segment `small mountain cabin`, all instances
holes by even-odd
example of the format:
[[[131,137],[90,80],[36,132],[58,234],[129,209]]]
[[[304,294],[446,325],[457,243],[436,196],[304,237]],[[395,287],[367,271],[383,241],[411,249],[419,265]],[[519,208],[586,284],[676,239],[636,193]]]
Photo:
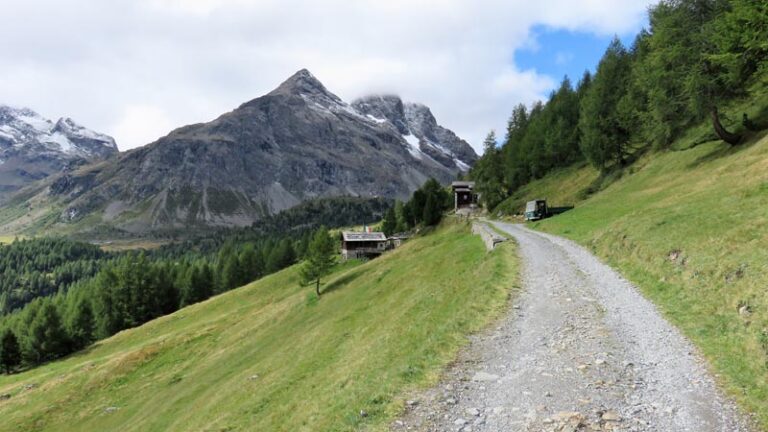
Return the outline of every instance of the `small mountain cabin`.
[[[404,242],[410,238],[410,233],[397,233],[392,235],[388,239],[388,243],[389,241],[388,248],[393,249],[400,247]]]
[[[343,260],[359,258],[372,258],[380,255],[387,250],[388,240],[385,234],[381,232],[342,232],[342,238],[341,251]]]
[[[452,189],[454,193],[455,211],[464,208],[472,208],[476,207],[477,201],[477,194],[474,192],[475,182],[471,181],[454,181],[452,184]]]

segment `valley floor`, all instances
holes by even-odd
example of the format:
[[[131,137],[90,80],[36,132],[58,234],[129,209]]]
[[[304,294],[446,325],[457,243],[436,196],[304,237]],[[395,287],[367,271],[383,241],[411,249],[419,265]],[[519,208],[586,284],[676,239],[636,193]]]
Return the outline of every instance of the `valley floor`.
[[[496,223],[497,227],[510,234],[517,240],[522,258],[524,290],[509,313],[494,330],[475,338],[439,386],[413,400],[404,418],[392,424],[393,430],[454,431],[565,431],[590,430],[732,432],[754,430],[733,402],[722,395],[697,350],[683,335],[660,315],[655,306],[643,297],[636,288],[582,247],[562,238],[529,230],[516,225]]]

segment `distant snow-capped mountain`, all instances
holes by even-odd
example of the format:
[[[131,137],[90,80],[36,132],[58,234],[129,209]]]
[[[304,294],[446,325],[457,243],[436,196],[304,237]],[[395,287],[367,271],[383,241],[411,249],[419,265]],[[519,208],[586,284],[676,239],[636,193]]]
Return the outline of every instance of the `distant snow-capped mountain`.
[[[56,173],[62,172],[89,161],[105,159],[117,153],[118,149],[113,138],[86,128],[78,124],[69,118],[62,118],[55,122],[45,118],[29,108],[16,108],[0,104],[0,201],[17,190],[32,182]]]
[[[370,96],[356,100],[352,104],[353,108],[367,117],[379,123],[389,122],[396,128],[408,146],[410,154],[418,159],[429,158],[436,161],[444,166],[455,166],[461,171],[466,172],[477,159],[477,155],[468,143],[459,137],[452,131],[439,125],[431,111],[427,106],[417,103],[404,103],[399,96],[392,95]]]
[[[46,223],[52,229],[88,231],[115,230],[134,235],[198,228],[246,226],[260,219],[308,200],[338,196],[382,197],[406,199],[431,176],[445,185],[467,170],[478,158],[469,144],[438,124],[429,109],[425,105],[405,103],[397,96],[373,96],[349,104],[331,92],[307,70],[300,70],[268,94],[249,101],[209,122],[184,126],[145,146],[122,153],[102,163],[89,165],[42,181],[9,200],[14,208],[25,207],[29,215],[13,221],[13,229],[31,225],[38,227]]]

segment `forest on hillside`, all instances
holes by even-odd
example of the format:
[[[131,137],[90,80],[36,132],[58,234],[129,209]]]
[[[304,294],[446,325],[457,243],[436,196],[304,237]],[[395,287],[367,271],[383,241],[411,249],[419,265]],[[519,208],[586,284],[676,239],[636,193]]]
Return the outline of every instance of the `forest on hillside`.
[[[105,252],[94,245],[61,238],[41,238],[18,240],[0,247],[0,364],[9,370],[21,364],[32,366],[77,351],[95,341],[235,288],[292,265],[304,257],[314,230],[321,226],[338,227],[379,221],[392,206],[390,200],[340,197],[311,201],[259,221],[249,228],[221,230],[149,251]]]
[[[81,349],[98,340],[238,287],[302,261],[310,251],[310,243],[317,230],[382,222],[382,228],[387,234],[411,230],[416,227],[436,225],[452,202],[449,192],[434,179],[429,179],[406,203],[377,198],[373,199],[342,197],[310,201],[262,220],[245,229],[223,229],[148,251],[104,252],[96,246],[62,238],[45,238],[17,240],[0,248],[0,349],[0,366],[10,371],[21,365],[32,366],[61,357]]]
[[[557,169],[585,161],[601,171],[604,177],[620,171],[646,150],[665,150],[689,129],[704,122],[711,125],[709,139],[720,139],[736,146],[752,131],[765,128],[768,112],[752,119],[745,113],[734,119],[723,116],[723,107],[734,101],[747,98],[753,85],[768,74],[768,3],[750,0],[663,0],[649,10],[649,27],[638,34],[630,47],[625,47],[617,37],[609,45],[593,74],[586,72],[575,85],[567,76],[545,103],[539,102],[530,107],[520,104],[515,107],[508,122],[506,134],[499,147],[494,131],[484,141],[484,155],[472,168],[469,177],[476,181],[484,205],[491,211],[522,186]]]

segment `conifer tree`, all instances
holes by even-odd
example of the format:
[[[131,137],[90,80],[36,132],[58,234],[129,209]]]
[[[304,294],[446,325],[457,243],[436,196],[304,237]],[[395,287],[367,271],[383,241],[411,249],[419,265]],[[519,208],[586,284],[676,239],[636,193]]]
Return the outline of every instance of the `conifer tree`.
[[[397,218],[394,207],[390,207],[384,217],[382,224],[382,230],[385,235],[389,236],[396,232],[397,227],[398,223]]]
[[[69,342],[58,311],[55,306],[50,301],[46,301],[38,311],[31,325],[29,333],[29,344],[36,363],[57,358],[63,355],[67,354]]]
[[[15,334],[9,329],[5,329],[0,338],[0,365],[6,372],[8,374],[19,365],[20,365],[22,358],[21,352],[18,340]]]
[[[244,283],[243,269],[237,254],[234,252],[227,256],[222,269],[222,287],[225,292],[240,286]]]
[[[84,299],[77,302],[70,326],[70,336],[74,349],[80,349],[89,345],[94,340],[95,330],[95,321],[92,308],[90,302]]]
[[[629,58],[626,50],[618,38],[614,38],[598,65],[597,72],[581,104],[581,113],[579,121],[579,126],[581,133],[581,148],[587,159],[597,168],[604,170],[613,163],[623,166],[629,133],[622,126],[618,111],[619,104],[627,89],[630,67]]]
[[[321,294],[320,287],[322,278],[328,274],[336,261],[336,244],[331,237],[325,227],[320,227],[314,234],[308,250],[307,257],[300,270],[301,281],[304,286],[315,284],[315,292],[319,298]]]
[[[440,207],[439,201],[439,196],[432,194],[428,194],[424,208],[423,223],[427,226],[433,226],[438,224],[440,220],[442,215],[442,211]]]

